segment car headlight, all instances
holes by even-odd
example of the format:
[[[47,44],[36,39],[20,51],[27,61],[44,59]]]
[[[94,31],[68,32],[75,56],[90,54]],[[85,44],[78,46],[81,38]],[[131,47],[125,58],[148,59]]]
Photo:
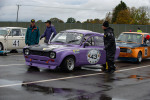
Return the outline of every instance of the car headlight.
[[[132,53],[132,50],[131,49],[127,49],[127,53]]]
[[[29,49],[25,49],[24,52],[25,55],[29,55],[30,54],[30,50]]]
[[[50,58],[54,59],[56,57],[56,53],[54,52],[50,52]]]

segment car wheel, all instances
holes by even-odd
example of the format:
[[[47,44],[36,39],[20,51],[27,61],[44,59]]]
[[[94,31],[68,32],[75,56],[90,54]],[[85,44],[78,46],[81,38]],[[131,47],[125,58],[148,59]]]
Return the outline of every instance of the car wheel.
[[[70,57],[72,56],[68,57],[64,60],[62,65],[62,69],[68,72],[70,72],[74,70],[75,66],[75,62],[74,57]]]
[[[141,63],[142,59],[142,53],[140,52],[139,51],[137,59],[137,63]]]
[[[3,50],[3,45],[4,44],[0,43],[0,51]]]

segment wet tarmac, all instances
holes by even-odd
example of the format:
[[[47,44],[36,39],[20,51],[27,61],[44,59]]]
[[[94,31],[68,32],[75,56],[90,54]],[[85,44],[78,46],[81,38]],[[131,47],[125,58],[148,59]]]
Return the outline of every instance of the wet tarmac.
[[[10,54],[7,56],[0,56],[0,100],[150,100],[150,59],[142,60],[144,61],[140,64],[136,64],[131,62],[126,62],[118,61],[116,62],[117,68],[117,72],[113,74],[108,74],[102,73],[99,66],[86,66],[84,67],[80,70],[75,70],[75,71],[71,73],[67,73],[60,71],[55,71],[47,69],[38,69],[33,67],[29,67],[25,65],[25,62],[23,57],[20,53],[18,54]]]

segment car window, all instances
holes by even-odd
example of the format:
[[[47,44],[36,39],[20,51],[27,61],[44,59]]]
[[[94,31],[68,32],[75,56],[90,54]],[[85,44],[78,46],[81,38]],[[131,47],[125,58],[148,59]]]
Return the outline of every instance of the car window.
[[[83,43],[92,35],[90,34],[86,35],[85,34],[83,41]]]
[[[94,39],[94,37],[90,37],[90,39],[89,37],[87,41],[86,39],[86,43],[88,43],[90,47],[91,46],[95,46]]]
[[[21,31],[23,37],[24,36],[25,36],[27,29],[22,29],[22,33]]]
[[[12,29],[12,36],[22,36],[21,31],[20,29]]]
[[[103,37],[97,36],[94,37],[95,42],[95,46],[104,46],[104,42]]]

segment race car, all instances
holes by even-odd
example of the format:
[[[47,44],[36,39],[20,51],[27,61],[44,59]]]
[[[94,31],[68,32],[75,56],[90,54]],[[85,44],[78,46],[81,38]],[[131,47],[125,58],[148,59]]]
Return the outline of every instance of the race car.
[[[131,32],[123,32],[123,34],[122,32],[116,41],[117,42],[117,46],[121,47],[120,48],[120,54],[118,59],[120,60],[129,61],[140,63],[142,60],[142,59],[150,57],[150,48],[149,35],[150,35],[149,33],[145,33]]]
[[[15,50],[18,49],[22,49],[26,46],[25,43],[25,36],[27,28],[19,27],[0,27],[0,53],[7,53],[7,51]],[[44,39],[43,42],[41,40],[41,44],[42,43],[44,43]]]
[[[75,67],[80,67],[84,65],[90,65],[105,64],[106,62],[106,52],[104,49],[104,44],[103,39],[104,35],[103,34],[94,32],[87,30],[71,29],[73,30],[68,30],[62,31],[55,36],[48,44],[44,44],[31,46],[28,46],[23,49],[24,53],[25,61],[26,61],[26,65],[41,68],[46,68],[53,69],[60,68],[67,71],[73,71]],[[117,48],[115,58],[116,60],[118,57],[120,52],[120,48],[118,46]]]

